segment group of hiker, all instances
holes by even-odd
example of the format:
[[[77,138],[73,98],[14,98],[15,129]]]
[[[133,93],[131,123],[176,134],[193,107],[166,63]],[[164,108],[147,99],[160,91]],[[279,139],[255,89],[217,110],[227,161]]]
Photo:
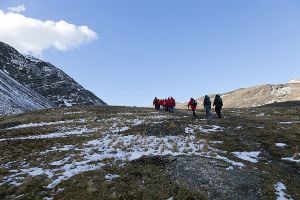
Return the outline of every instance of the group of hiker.
[[[156,96],[155,99],[153,101],[153,105],[154,105],[156,110],[160,110],[161,108],[165,111],[167,112],[171,112],[171,113],[175,111],[176,102],[174,98],[172,97],[170,97],[166,99],[158,99]]]
[[[167,98],[169,99],[158,99],[156,96],[155,99],[153,101],[153,106],[154,104],[156,110],[160,110],[161,108],[162,107],[164,111],[174,112],[175,110],[176,103],[174,98],[172,97]],[[222,113],[223,101],[220,95],[216,94],[214,99],[213,106],[214,108],[215,106],[215,111],[219,118],[222,118]],[[209,96],[207,95],[206,94],[203,101],[203,105],[206,112],[206,118],[211,118],[211,115],[212,103]],[[198,103],[197,102],[194,98],[191,98],[188,104],[188,108],[191,108],[194,117],[196,117],[196,113],[195,112],[197,108]]]
[[[223,101],[220,95],[217,94],[214,99],[213,106],[214,108],[215,106],[215,111],[219,118],[222,118],[222,113]],[[206,118],[211,118],[211,106],[212,104],[209,96],[207,95],[206,94],[203,101],[203,105],[206,112]],[[188,109],[190,106],[193,112],[193,116],[196,116],[195,110],[197,109],[197,101],[195,99],[191,98],[188,104]]]

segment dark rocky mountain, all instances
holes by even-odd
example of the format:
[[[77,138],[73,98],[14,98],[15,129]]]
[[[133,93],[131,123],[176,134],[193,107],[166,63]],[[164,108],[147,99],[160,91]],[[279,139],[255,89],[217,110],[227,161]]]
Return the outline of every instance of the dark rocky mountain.
[[[82,105],[106,105],[106,103],[89,91],[84,88],[61,70],[49,63],[41,60],[34,57],[28,56],[24,56],[12,47],[4,43],[0,42],[0,69],[10,75],[9,76],[25,86],[35,91],[46,98],[55,105],[60,107]]]
[[[49,108],[54,107],[54,104],[44,97],[40,95],[36,92],[24,86],[6,74],[4,71],[0,70],[0,115],[15,114],[33,110]]]

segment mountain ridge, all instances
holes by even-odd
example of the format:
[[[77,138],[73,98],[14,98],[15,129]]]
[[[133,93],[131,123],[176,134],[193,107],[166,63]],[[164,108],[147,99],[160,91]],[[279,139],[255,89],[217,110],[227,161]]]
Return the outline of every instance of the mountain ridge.
[[[35,91],[41,95],[45,97],[50,101],[57,106],[62,107],[72,106],[89,105],[107,105],[105,102],[88,90],[87,90],[73,79],[61,70],[50,63],[34,57],[32,56],[25,56],[21,54],[15,49],[7,44],[0,42],[0,69],[10,75],[10,77],[17,81],[23,85]]]
[[[220,94],[223,99],[225,108],[241,108],[256,107],[278,102],[300,101],[300,81],[292,80],[285,84],[267,84],[254,86],[246,88],[242,88]],[[181,109],[186,108],[187,102],[181,103],[176,106]],[[196,99],[201,105],[205,97],[200,97]],[[210,98],[213,100],[215,94],[209,94]]]

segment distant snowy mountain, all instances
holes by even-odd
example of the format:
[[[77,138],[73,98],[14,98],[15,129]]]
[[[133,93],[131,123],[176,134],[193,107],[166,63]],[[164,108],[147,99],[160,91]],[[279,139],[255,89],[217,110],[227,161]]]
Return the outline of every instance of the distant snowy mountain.
[[[12,78],[4,72],[5,71],[0,70],[0,115],[14,114],[21,113],[27,111],[39,109],[50,108],[54,106],[50,101],[40,95],[36,92],[24,86]]]
[[[300,83],[300,79],[294,79],[292,80],[291,80],[287,83],[292,84],[299,84]]]
[[[255,107],[273,103],[278,102],[296,101],[300,101],[300,80],[293,80],[286,84],[273,84],[275,85],[270,84],[257,86],[248,88],[244,88],[240,89],[230,92],[222,94],[221,95],[223,99],[224,103],[224,107],[231,108],[240,108]],[[178,108],[186,108],[187,103],[177,105]],[[196,100],[201,103],[198,106],[202,105],[204,97],[201,97]],[[215,94],[208,95],[213,99]]]
[[[35,91],[41,95],[45,97],[57,106],[63,107],[67,106],[80,105],[106,105],[106,103],[89,91],[84,88],[61,70],[49,63],[36,58],[31,56],[24,56],[16,50],[10,46],[4,43],[0,42],[0,71],[2,70],[6,72],[9,76],[17,81],[23,85]]]

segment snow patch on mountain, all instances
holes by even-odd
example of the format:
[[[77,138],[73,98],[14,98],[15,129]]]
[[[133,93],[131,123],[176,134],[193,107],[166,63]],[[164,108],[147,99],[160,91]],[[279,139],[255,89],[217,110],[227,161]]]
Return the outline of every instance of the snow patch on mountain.
[[[8,73],[5,72],[1,70],[0,71],[0,115],[15,114],[33,110],[40,109],[50,108],[54,106],[51,102],[34,91],[24,86],[9,76]]]

